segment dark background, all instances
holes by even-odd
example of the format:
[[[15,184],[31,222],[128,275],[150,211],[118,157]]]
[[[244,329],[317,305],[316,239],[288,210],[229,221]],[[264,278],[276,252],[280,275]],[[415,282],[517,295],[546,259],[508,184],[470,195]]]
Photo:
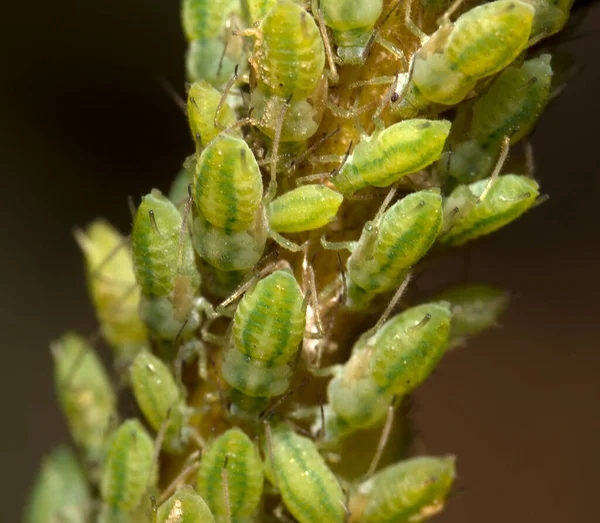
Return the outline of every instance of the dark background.
[[[152,186],[165,189],[191,148],[184,117],[160,84],[163,79],[180,89],[184,75],[182,62],[185,45],[180,30],[178,3],[165,0],[60,0],[3,3],[0,51],[0,412],[1,426],[0,521],[18,521],[25,494],[43,454],[68,436],[54,398],[48,342],[70,327],[89,333],[96,327],[87,299],[80,255],[71,236],[71,229],[103,214],[127,232],[130,221],[125,197],[139,196]],[[598,297],[600,289],[598,245],[598,121],[600,102],[600,6],[594,6],[573,33],[584,36],[562,45],[583,69],[541,119],[533,141],[537,164],[536,176],[552,199],[512,226],[477,244],[471,254],[470,279],[496,282],[519,292],[500,329],[482,335],[467,347],[447,356],[433,378],[418,390],[415,417],[421,430],[420,451],[458,454],[459,491],[439,521],[504,523],[596,521],[600,460]]]

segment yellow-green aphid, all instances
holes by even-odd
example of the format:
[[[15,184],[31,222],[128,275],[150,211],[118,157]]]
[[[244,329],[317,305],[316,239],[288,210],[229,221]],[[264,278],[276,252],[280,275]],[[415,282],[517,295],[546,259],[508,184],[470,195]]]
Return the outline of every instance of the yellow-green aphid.
[[[569,18],[571,8],[575,0],[521,0],[530,5],[535,9],[535,17],[534,15],[531,38],[541,37],[545,38],[559,32],[565,25]]]
[[[193,488],[187,484],[181,487],[168,499],[159,507],[155,518],[152,523],[214,523],[215,520],[208,506],[201,496],[195,492]]]
[[[356,65],[365,62],[364,52],[371,36],[375,25],[383,9],[383,0],[320,0],[320,7],[325,23],[332,28],[337,46],[337,53],[343,63]],[[313,0],[313,13],[319,4],[317,0]]]
[[[161,194],[158,190],[154,189],[142,199],[133,224],[132,241],[134,268],[137,280],[142,290],[142,299],[140,305],[140,315],[155,339],[159,341],[172,341],[179,335],[188,338],[199,325],[199,314],[196,301],[199,293],[200,277],[196,264],[190,236],[185,228],[183,242],[180,242],[182,227],[182,216],[173,203]]]
[[[168,418],[168,425],[165,433],[164,448],[169,452],[178,453],[183,451],[187,443],[190,429],[186,425],[189,412],[185,403],[185,399],[170,370],[159,358],[144,350],[137,355],[130,369],[132,389],[140,409],[151,426],[158,431]]]
[[[510,292],[505,289],[486,284],[468,283],[453,286],[436,295],[435,299],[450,302],[451,315],[450,346],[453,347],[461,344],[467,338],[475,335],[497,324],[499,319],[509,305]]]
[[[262,20],[277,1],[278,0],[242,0],[242,8],[249,26],[253,26]]]
[[[297,434],[285,422],[272,425],[270,438],[265,438],[263,449],[267,462],[265,472],[270,482],[277,488],[288,511],[301,523],[342,523],[345,519],[345,496],[336,478],[319,453],[313,440]]]
[[[432,302],[411,308],[389,320],[374,335],[364,334],[354,346],[350,360],[343,366],[339,367],[337,373],[328,385],[328,397],[331,408],[337,417],[341,418],[347,427],[346,432],[375,425],[385,417],[387,409],[392,402],[394,396],[404,396],[416,388],[430,375],[447,349],[450,329],[450,310],[447,302]],[[330,439],[335,439],[335,434],[328,435]]]
[[[196,488],[199,493],[206,501],[217,523],[240,523],[253,521],[253,516],[260,502],[264,481],[263,464],[253,443],[240,429],[236,428],[227,431],[213,442],[208,450],[203,453],[202,460],[198,471]],[[230,514],[226,514],[229,508]]]
[[[404,176],[423,169],[439,158],[449,133],[451,124],[446,120],[437,121],[421,119],[414,119],[400,122],[380,131],[376,131],[373,135],[361,141],[355,148],[344,164],[340,172],[332,178],[332,182],[339,191],[347,196],[370,185],[378,187],[387,187]]]
[[[193,180],[192,194],[199,214],[194,223],[194,245],[199,254],[215,268],[226,271],[249,269],[259,260],[262,255],[268,232],[268,226],[262,199],[263,184],[261,174],[253,152],[242,138],[222,134],[205,148],[199,158]]]
[[[80,446],[91,465],[100,465],[103,461],[105,444],[110,434],[111,422],[117,418],[116,397],[106,372],[99,358],[85,339],[74,333],[68,333],[51,346],[55,369],[55,387],[60,404],[65,415],[74,441]]]
[[[437,190],[423,190],[406,196],[389,208],[377,222],[366,222],[359,240],[355,244],[347,263],[349,283],[347,307],[359,309],[367,305],[371,296],[396,289],[405,277],[407,271],[424,256],[434,242],[442,228],[442,198]]]
[[[122,423],[112,436],[107,448],[107,455],[104,467],[100,489],[102,504],[100,519],[102,523],[127,521],[128,517],[139,505],[148,489],[156,484],[157,476],[157,468],[154,462],[153,440],[138,420],[130,419]]]
[[[58,447],[42,460],[42,466],[27,502],[25,510],[24,523],[81,523],[87,520],[91,502],[89,489],[83,472],[73,453],[66,447]]]
[[[444,229],[439,238],[440,243],[452,246],[457,246],[491,233],[513,221],[527,211],[535,202],[539,194],[539,186],[534,180],[520,175],[508,174],[497,177],[488,188],[489,179],[484,179],[468,185],[462,185],[456,188],[444,202]],[[489,192],[480,198],[486,187]]]
[[[419,457],[399,462],[382,470],[360,485],[350,498],[351,522],[372,523],[406,523],[426,520],[443,510],[444,503],[455,478],[455,459],[452,455],[444,457]]]
[[[270,203],[268,212],[270,228],[277,232],[293,233],[313,230],[324,226],[333,221],[343,200],[343,196],[339,193],[330,189],[324,185],[305,185],[290,191],[277,198]]]
[[[188,93],[187,110],[189,126],[194,140],[200,140],[200,143],[205,146],[219,134],[222,129],[230,126],[236,122],[236,117],[232,109],[227,104],[223,104],[218,115],[217,123],[220,128],[215,126],[215,118],[222,96],[220,92],[207,82],[202,79],[193,83],[190,87]],[[240,135],[239,129],[235,129],[230,132],[236,136]]]
[[[519,0],[498,0],[474,8],[459,17],[455,23],[446,45],[448,56],[453,66],[459,68],[465,75],[477,78],[481,78],[496,73],[508,65],[525,49],[530,36],[535,10],[528,4]]]
[[[85,257],[88,288],[100,325],[104,337],[114,350],[117,359],[131,359],[147,341],[146,329],[139,317],[140,289],[135,278],[130,247],[125,244],[125,239],[109,224],[103,220],[96,220],[84,231],[76,230],[75,237]]]
[[[280,137],[282,142],[299,142],[305,140],[314,134],[318,127],[313,108],[306,100],[315,90],[323,74],[325,59],[324,45],[318,28],[312,16],[293,0],[279,0],[262,20],[257,32],[257,37],[251,62],[256,72],[257,86],[252,95],[252,104],[255,108],[254,115],[258,120],[261,131],[273,139],[277,129],[283,124]],[[285,100],[290,100],[283,123],[279,122]]]
[[[290,379],[297,357],[299,345],[303,338],[306,320],[304,299],[300,287],[290,270],[282,269],[274,272],[257,283],[255,287],[247,292],[239,303],[234,316],[230,346],[226,350],[222,364],[222,372],[225,380],[234,388],[251,397],[270,397],[282,394],[288,389]]]
[[[190,43],[186,59],[187,74],[190,80],[205,80],[214,85],[225,84],[233,73],[235,65],[240,62],[241,54],[241,42],[236,42],[232,36],[233,27],[230,21],[239,13],[241,8],[239,0],[184,0],[182,6],[182,19],[185,36]]]

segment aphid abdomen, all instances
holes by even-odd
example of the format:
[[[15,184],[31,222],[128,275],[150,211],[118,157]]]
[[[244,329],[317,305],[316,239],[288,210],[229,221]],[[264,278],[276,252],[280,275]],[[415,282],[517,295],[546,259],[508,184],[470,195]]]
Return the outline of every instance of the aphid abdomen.
[[[484,235],[489,234],[515,220],[530,208],[534,203],[539,194],[539,186],[534,180],[518,175],[508,174],[497,177],[484,199],[478,203],[473,203],[464,199],[464,186],[457,187],[450,195],[444,203],[444,218],[448,227],[439,239],[441,243],[454,246],[460,245]],[[477,199],[482,193],[490,179],[484,179],[468,185],[468,189]],[[467,210],[461,212],[463,205]]]
[[[245,14],[245,17],[249,25],[254,25],[262,20],[277,1],[278,0],[242,0],[242,8]]]
[[[230,12],[234,11],[238,0],[183,0],[182,9],[182,23],[185,34],[189,41],[196,40],[205,40],[217,37],[221,34],[225,21]]]
[[[197,476],[197,489],[200,495],[205,499],[213,514],[217,523],[227,523],[224,493],[223,472],[226,467],[228,497],[232,523],[250,521],[259,504],[263,489],[264,475],[262,462],[253,443],[240,429],[235,428],[229,430],[214,441],[210,447],[203,455],[201,464]]]
[[[202,153],[197,165],[193,183],[194,199],[199,210],[211,224],[224,230],[225,234],[235,231],[245,231],[254,223],[257,211],[261,203],[263,187],[261,174],[253,153],[244,140],[227,135],[223,135],[211,143]]]
[[[481,78],[499,71],[511,63],[521,52],[527,44],[531,30],[534,13],[534,9],[529,5],[519,0],[498,0],[474,8],[458,18],[448,40],[446,48],[449,58],[464,74],[476,78]]]
[[[271,229],[277,232],[285,232],[290,233],[307,231],[323,227],[333,220],[343,200],[343,195],[323,185],[306,185],[290,191],[272,201],[269,207],[269,224]]]
[[[353,520],[368,523],[388,523],[425,520],[441,511],[455,477],[455,457],[449,456],[440,458],[430,457],[417,457],[387,467],[359,486],[358,491],[351,497],[350,504]]]
[[[153,462],[153,440],[138,420],[128,419],[114,433],[108,445],[108,450],[100,488],[106,514],[115,514],[131,512],[139,505],[146,490],[156,482],[156,466]]]
[[[269,462],[265,471],[272,484],[278,488],[286,508],[301,523],[317,523],[321,522],[340,523],[344,521],[344,495],[337,480],[319,453],[313,441],[297,434],[286,424],[280,423],[272,427],[271,446],[265,441],[264,452]]]
[[[535,14],[532,27],[531,37],[537,37],[542,35],[546,37],[550,36],[561,30],[569,19],[570,11],[573,4],[573,0],[521,0],[535,8]]]
[[[198,495],[190,485],[185,485],[180,488],[158,508],[156,523],[214,523],[215,520],[208,506],[199,494]]]

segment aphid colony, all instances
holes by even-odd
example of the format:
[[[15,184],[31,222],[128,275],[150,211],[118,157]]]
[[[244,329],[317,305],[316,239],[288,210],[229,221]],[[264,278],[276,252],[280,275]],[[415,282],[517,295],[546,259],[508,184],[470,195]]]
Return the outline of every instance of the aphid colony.
[[[509,224],[533,206],[540,197],[526,140],[554,90],[552,56],[528,48],[565,25],[571,2],[498,0],[475,7],[465,3],[367,0],[244,0],[183,0],[183,24],[189,43],[187,113],[194,150],[167,194],[153,188],[138,201],[128,239],[101,220],[75,234],[86,261],[88,285],[104,340],[112,347],[118,364],[110,377],[90,341],[72,332],[53,344],[57,393],[79,454],[60,447],[46,458],[27,509],[26,522],[244,522],[255,521],[344,522],[412,522],[426,519],[441,511],[456,477],[454,456],[406,457],[405,435],[407,398],[434,370],[447,351],[496,323],[507,305],[508,292],[486,284],[460,283],[432,297],[420,296],[414,284],[429,253],[442,254]],[[117,408],[117,392],[129,394],[138,409],[124,419]],[[513,145],[517,160],[506,173],[505,160]]]

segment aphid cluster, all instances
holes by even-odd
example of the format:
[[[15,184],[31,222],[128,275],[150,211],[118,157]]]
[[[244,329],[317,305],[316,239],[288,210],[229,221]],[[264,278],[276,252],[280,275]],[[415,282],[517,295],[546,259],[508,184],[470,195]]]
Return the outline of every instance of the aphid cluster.
[[[183,0],[183,29],[189,42],[187,106],[191,153],[169,190],[150,189],[134,207],[131,235],[125,238],[102,220],[75,234],[86,260],[88,285],[104,340],[112,347],[118,366],[109,374],[94,351],[95,340],[69,333],[53,344],[57,394],[79,453],[59,448],[45,460],[26,513],[26,522],[248,522],[253,521],[346,522],[404,522],[425,520],[441,511],[456,476],[453,456],[408,456],[405,441],[408,397],[434,370],[447,351],[497,323],[510,298],[506,290],[480,283],[458,283],[438,293],[418,293],[416,284],[430,260],[511,223],[540,199],[527,138],[555,89],[551,55],[533,45],[562,28],[568,17],[570,1],[496,0],[473,8],[473,2],[352,0]],[[116,403],[120,394],[136,405],[125,420]]]

